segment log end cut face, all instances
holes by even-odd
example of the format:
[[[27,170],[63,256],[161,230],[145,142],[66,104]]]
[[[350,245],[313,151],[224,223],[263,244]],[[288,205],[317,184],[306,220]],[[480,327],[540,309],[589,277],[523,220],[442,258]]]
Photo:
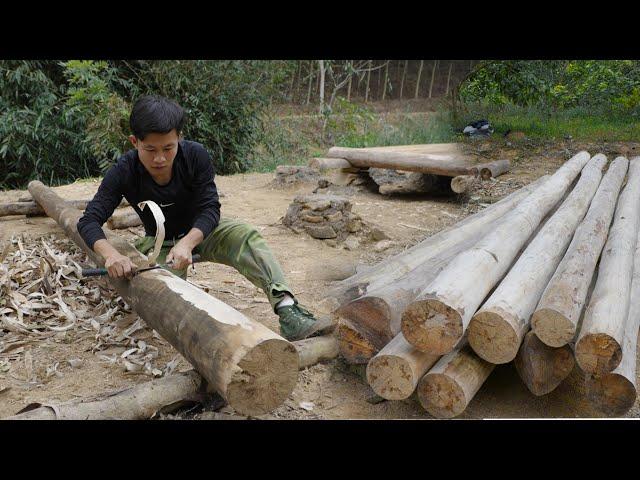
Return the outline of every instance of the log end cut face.
[[[388,400],[402,400],[408,398],[413,392],[415,388],[415,381],[412,369],[406,360],[400,357],[388,355],[379,355],[371,359],[366,370],[367,381],[376,394]]]
[[[558,348],[567,344],[573,340],[576,330],[576,326],[567,317],[553,309],[547,308],[543,308],[536,311],[532,316],[531,325],[532,329],[540,340],[548,346]]]
[[[623,375],[611,373],[598,377],[588,376],[586,382],[587,396],[591,403],[598,409],[607,415],[617,417],[622,416],[631,409],[635,402],[637,394],[635,386]]]
[[[440,373],[427,373],[419,383],[417,391],[419,401],[423,408],[433,416],[437,418],[452,418],[462,413],[465,409],[468,403],[463,389],[460,385],[447,375]]]
[[[370,297],[366,296],[353,301],[341,307],[336,313],[341,317],[347,318],[354,324],[363,326],[365,329],[378,334],[389,341],[393,338],[394,334],[399,332],[392,332],[390,328],[391,318],[391,313],[388,305],[383,299],[376,297]]]
[[[462,317],[456,310],[437,299],[426,299],[413,302],[405,311],[402,316],[401,329],[405,339],[419,350],[438,355],[444,355],[453,350],[463,335],[464,331]]]
[[[262,342],[253,348],[242,358],[238,364],[239,369],[235,372],[227,389],[227,399],[229,403],[240,415],[259,415],[267,413],[281,405],[292,392],[297,382],[299,357],[294,345],[282,339],[269,339]]]
[[[525,337],[523,344],[514,360],[515,366],[523,382],[532,394],[539,396],[546,395],[555,389],[573,370],[575,363],[573,352],[569,345],[557,348],[548,346],[539,339],[531,330]]]
[[[487,361],[494,364],[501,364],[511,362],[516,356],[519,349],[521,340],[514,328],[511,322],[506,319],[504,313],[491,310],[486,310],[476,313],[469,324],[468,333],[468,337],[469,343],[478,356]]]
[[[580,338],[576,344],[575,353],[576,359],[580,367],[584,372],[596,375],[604,375],[614,370],[620,363],[622,356],[622,349],[620,344],[608,334],[600,333],[594,334],[587,334]]]

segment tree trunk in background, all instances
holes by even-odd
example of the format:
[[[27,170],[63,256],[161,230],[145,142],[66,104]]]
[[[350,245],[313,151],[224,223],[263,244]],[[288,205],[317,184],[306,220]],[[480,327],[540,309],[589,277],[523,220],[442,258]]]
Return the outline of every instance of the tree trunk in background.
[[[325,87],[325,69],[324,60],[319,60],[319,100],[320,98],[319,107],[319,111],[320,115],[323,115],[324,109]]]
[[[419,89],[421,77],[422,72],[424,64],[424,60],[421,60],[419,69],[418,74],[416,86],[415,90],[414,99],[417,99],[419,94]]]
[[[448,74],[447,79],[446,89],[445,96],[446,96],[449,94],[450,82],[453,64],[453,61],[450,61],[449,66]]]
[[[400,90],[399,98],[402,100],[403,90],[408,64],[408,60],[405,60],[404,65],[403,71],[401,79]]]
[[[370,78],[371,74],[372,62],[373,61],[369,60],[368,65],[367,77],[366,86],[365,99],[365,103],[369,102],[368,101],[369,94],[370,88]]]
[[[384,82],[382,96],[382,101],[384,101],[385,100],[387,87],[388,79],[389,61],[387,61],[385,68],[384,78]]]
[[[348,88],[347,93],[347,101],[350,101],[351,93],[352,81],[353,77],[353,73],[351,72],[349,72]]]
[[[438,60],[434,60],[433,66],[432,68],[432,72],[429,90],[429,97],[427,98],[432,98],[432,94],[435,77],[435,73],[437,69],[438,64]]]
[[[314,69],[313,66],[314,62],[310,60],[309,65],[309,72],[308,87],[306,105],[309,105],[310,101],[312,84],[313,74]]]

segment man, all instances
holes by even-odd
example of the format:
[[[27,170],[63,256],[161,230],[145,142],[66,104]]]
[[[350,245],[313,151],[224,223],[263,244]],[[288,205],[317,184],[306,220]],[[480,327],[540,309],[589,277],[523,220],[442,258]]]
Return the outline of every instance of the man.
[[[135,103],[130,116],[131,135],[129,139],[135,148],[124,154],[106,174],[95,196],[88,205],[77,226],[79,232],[86,244],[105,259],[105,266],[111,278],[131,278],[136,268],[129,258],[119,253],[107,240],[101,227],[112,214],[124,196],[143,221],[146,235],[134,243],[136,248],[145,255],[153,249],[156,226],[154,218],[148,207],[142,210],[137,205],[142,201],[151,200],[159,205],[165,217],[165,240],[156,263],[170,263],[172,272],[186,279],[188,266],[192,263],[192,253],[198,253],[203,260],[225,264],[235,268],[255,285],[264,290],[279,320],[281,334],[289,340],[296,340],[319,334],[331,328],[331,322],[327,319],[317,320],[312,314],[298,304],[286,282],[281,268],[259,232],[249,225],[235,220],[220,218],[220,205],[210,156],[201,144],[181,139],[181,133],[184,123],[184,110],[176,103],[161,96],[143,96]]]

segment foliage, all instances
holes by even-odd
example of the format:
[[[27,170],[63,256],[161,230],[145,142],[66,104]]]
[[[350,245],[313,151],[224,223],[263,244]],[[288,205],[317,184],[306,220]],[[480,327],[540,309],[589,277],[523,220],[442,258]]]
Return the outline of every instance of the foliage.
[[[640,62],[628,60],[610,60],[604,61],[582,60],[526,61],[511,61],[487,61],[479,63],[461,87],[460,96],[466,102],[481,102],[491,105],[504,105],[511,104],[523,107],[542,107],[554,110],[579,107],[606,107],[611,111],[631,111],[640,107]]]
[[[106,171],[111,165],[126,149],[131,147],[127,139],[129,130],[128,121],[130,105],[111,89],[110,85],[120,81],[116,76],[116,71],[105,62],[83,61],[72,60],[62,64],[68,87],[64,114],[67,122],[76,127],[77,131],[82,133],[77,146],[81,157],[93,157],[98,164],[102,172]]]
[[[63,92],[61,86],[55,83],[52,77],[60,76],[57,65],[53,62],[29,61],[0,61],[0,187],[4,188],[24,185],[27,181],[40,178],[52,184],[81,175],[88,176],[95,172],[88,163],[80,164],[73,156],[68,154],[69,146],[75,143],[77,136],[62,114],[62,104]]]

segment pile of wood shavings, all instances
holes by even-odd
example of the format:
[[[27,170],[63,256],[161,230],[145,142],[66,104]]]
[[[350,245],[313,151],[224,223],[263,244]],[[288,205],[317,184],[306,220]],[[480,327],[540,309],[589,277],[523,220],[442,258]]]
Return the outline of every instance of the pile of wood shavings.
[[[14,237],[4,247],[0,246],[0,375],[10,372],[13,362],[24,362],[28,378],[22,379],[32,383],[39,382],[29,365],[33,362],[30,347],[71,334],[77,336],[91,336],[93,340],[90,350],[97,355],[100,360],[121,366],[126,374],[141,374],[157,377],[171,373],[178,365],[181,356],[176,356],[161,369],[154,365],[160,350],[152,343],[165,343],[157,333],[149,328],[114,290],[109,288],[105,278],[81,278],[81,263],[87,263],[87,256],[69,240],[49,236],[27,241],[20,237]],[[60,376],[57,363],[47,368],[46,377]],[[73,359],[68,359],[69,364],[74,368]]]

